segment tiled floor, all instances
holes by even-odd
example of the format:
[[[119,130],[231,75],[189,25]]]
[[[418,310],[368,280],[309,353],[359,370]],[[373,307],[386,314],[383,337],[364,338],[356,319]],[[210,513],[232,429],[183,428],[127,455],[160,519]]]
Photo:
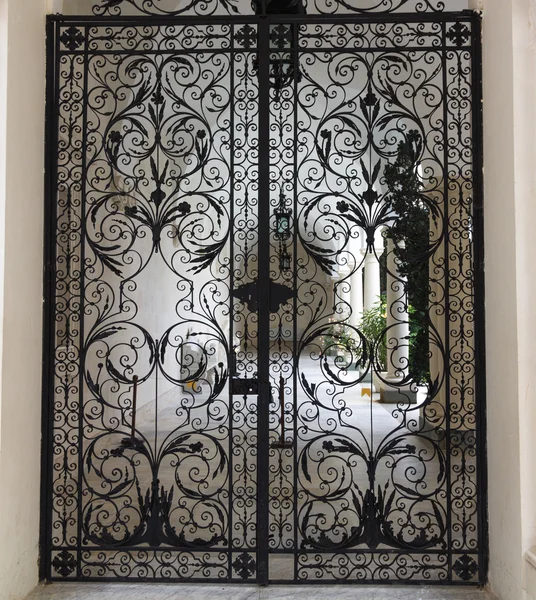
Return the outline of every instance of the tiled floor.
[[[27,600],[213,600],[289,600],[297,598],[311,600],[324,600],[331,596],[335,600],[496,600],[493,595],[474,588],[436,587],[417,587],[325,586],[273,586],[268,588],[213,585],[209,586],[172,584],[164,585],[140,584],[55,584],[36,588]]]

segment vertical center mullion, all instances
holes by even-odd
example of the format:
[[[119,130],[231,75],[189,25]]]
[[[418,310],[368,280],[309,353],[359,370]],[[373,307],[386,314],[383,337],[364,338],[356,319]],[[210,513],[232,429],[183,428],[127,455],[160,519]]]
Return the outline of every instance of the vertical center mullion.
[[[269,46],[269,19],[262,17],[259,23],[258,49],[259,97],[259,169],[258,246],[258,375],[259,385],[257,435],[258,439],[257,450],[258,454],[257,465],[257,550],[258,582],[265,585],[268,581],[269,487],[269,409],[270,397],[269,364],[269,326],[270,316],[269,312],[270,276],[270,162],[269,158],[270,140],[270,94],[269,71],[270,67]]]

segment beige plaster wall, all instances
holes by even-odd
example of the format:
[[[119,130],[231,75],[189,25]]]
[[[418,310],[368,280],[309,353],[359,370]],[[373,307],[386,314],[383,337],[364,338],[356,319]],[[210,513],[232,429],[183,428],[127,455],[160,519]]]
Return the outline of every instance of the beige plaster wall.
[[[535,541],[534,496],[534,376],[536,366],[534,293],[536,244],[534,237],[536,218],[534,186],[535,165],[534,146],[534,110],[536,69],[529,41],[528,0],[484,0],[483,35],[485,194],[487,358],[490,555],[490,585],[501,600],[517,600],[524,597],[523,565],[525,553]]]
[[[0,178],[5,166],[5,176],[0,179],[0,264],[4,263],[2,327],[3,354],[1,362],[0,399],[1,422],[0,452],[0,600],[20,600],[37,583],[40,474],[40,422],[42,321],[43,171],[44,107],[44,63],[45,2],[40,0],[2,0],[2,39],[5,45],[7,28],[7,55],[1,55],[5,59],[7,86],[2,85],[6,112],[4,116],[0,105],[0,138],[5,138],[5,151],[0,150]]]
[[[514,133],[513,128],[514,99],[513,95],[512,0],[492,0],[485,5],[483,25],[484,33],[483,42],[485,186],[485,235],[487,340],[486,341],[488,398],[488,460],[490,476],[489,495],[490,539],[490,584],[502,600],[519,599],[521,575],[521,544],[519,444],[518,363],[518,323],[516,310],[508,310],[508,297],[504,292],[509,289],[513,294],[516,288],[515,189]],[[502,439],[502,444],[493,444],[494,439]]]
[[[0,0],[0,315],[3,315],[3,297],[4,263],[5,207],[6,185],[6,136],[2,133],[6,131],[7,121],[7,56],[8,52],[7,33],[7,4],[8,0]],[[2,370],[2,338],[3,324],[0,318],[0,381]],[[1,454],[2,426],[1,395],[1,387],[0,389],[0,456]]]
[[[531,547],[536,545],[536,383],[533,376],[536,371],[536,313],[533,300],[536,296],[536,243],[534,239],[534,227],[536,223],[536,48],[530,47],[529,0],[514,0],[513,5],[513,31],[514,137],[515,142],[514,151],[516,209],[517,281],[516,294],[518,318],[519,380],[520,481],[521,517],[521,547],[523,558]],[[522,580],[523,596],[528,588],[526,576]]]

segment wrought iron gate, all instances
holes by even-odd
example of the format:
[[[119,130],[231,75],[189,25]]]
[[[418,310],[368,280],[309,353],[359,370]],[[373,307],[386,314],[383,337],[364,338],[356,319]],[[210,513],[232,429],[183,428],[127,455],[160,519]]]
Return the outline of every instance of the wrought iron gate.
[[[44,427],[43,576],[50,579],[275,582],[420,582],[483,583],[486,573],[482,264],[479,17],[470,11],[448,13],[436,0],[284,1],[192,0],[182,8],[166,0],[100,0],[89,17],[53,16],[48,22],[47,313]]]

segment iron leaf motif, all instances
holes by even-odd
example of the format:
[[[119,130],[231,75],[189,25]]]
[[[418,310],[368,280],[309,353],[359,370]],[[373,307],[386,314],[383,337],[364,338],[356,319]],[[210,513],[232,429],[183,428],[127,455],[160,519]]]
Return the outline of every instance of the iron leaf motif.
[[[184,2],[180,8],[169,8],[163,0],[94,0],[93,13],[98,15],[103,14],[122,15],[122,7],[128,6],[135,8],[143,15],[173,16],[184,14],[213,14],[221,6],[227,14],[249,14],[250,2],[241,3],[237,0],[191,0]],[[411,0],[369,0],[364,7],[364,1],[346,0],[337,0],[327,3],[325,7],[321,3],[311,0],[302,2],[306,7],[312,5],[321,13],[353,12],[357,14],[378,13],[389,14],[403,11],[426,12],[442,12],[446,9],[444,0],[420,0],[416,4]],[[274,5],[279,6],[278,2],[271,0],[265,3],[255,0],[254,7],[256,14],[274,14],[277,10]],[[295,5],[301,4],[294,0],[283,3],[283,11],[296,12]],[[242,9],[241,4],[245,5],[246,9]]]
[[[446,35],[447,38],[458,47],[462,46],[469,40],[470,36],[470,31],[464,23],[460,22],[456,22],[449,30]]]
[[[61,43],[70,51],[74,51],[81,47],[85,40],[85,38],[81,31],[76,26],[72,26],[65,30],[64,30],[60,38]]]
[[[474,151],[473,84],[480,76],[473,52],[475,22],[469,14],[443,18],[401,17],[402,11],[439,12],[441,3],[422,0],[307,0],[290,27],[275,19],[225,17],[252,5],[240,0],[98,0],[100,18],[59,23],[60,51],[54,66],[51,185],[57,218],[51,224],[51,351],[50,458],[48,561],[53,577],[151,580],[264,581],[263,552],[276,553],[293,581],[476,581],[479,572],[478,463],[482,451],[474,427],[478,415],[475,311],[478,307],[473,227],[478,214],[472,172],[482,164]],[[407,360],[387,382],[398,399],[379,406],[378,396],[396,353]],[[376,272],[383,292],[369,312],[360,296]],[[418,406],[409,406],[404,393],[417,388]],[[327,7],[346,18],[315,17]],[[268,534],[256,527],[266,507]],[[197,18],[165,21],[165,17],[189,13]],[[280,2],[260,2],[261,11]],[[372,14],[372,19],[353,18],[351,14]]]
[[[233,567],[237,574],[243,579],[249,579],[255,574],[256,570],[256,563],[253,557],[247,552],[244,552],[238,556],[233,563]]]
[[[453,566],[453,571],[458,577],[464,581],[469,581],[473,579],[478,570],[478,566],[475,560],[471,556],[467,555],[463,555],[457,559]]]
[[[245,24],[245,25],[239,28],[235,34],[234,39],[238,44],[246,49],[249,49],[255,47],[257,40],[257,34],[255,29],[249,24]]]
[[[63,577],[67,577],[72,574],[75,570],[77,566],[77,562],[74,555],[70,552],[66,550],[62,550],[61,552],[56,555],[52,561],[52,565],[55,571]]]

